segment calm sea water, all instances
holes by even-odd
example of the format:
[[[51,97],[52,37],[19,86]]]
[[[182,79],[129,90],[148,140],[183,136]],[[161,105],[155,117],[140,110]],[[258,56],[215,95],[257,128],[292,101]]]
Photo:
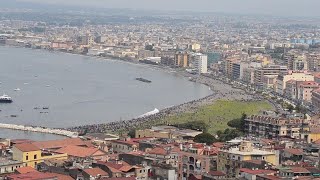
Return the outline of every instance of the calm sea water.
[[[10,104],[0,104],[0,122],[5,123],[43,126],[52,127],[67,127],[90,124],[103,123],[133,118],[155,109],[162,109],[167,107],[207,96],[211,93],[208,87],[203,85],[191,82],[186,78],[145,65],[137,65],[115,60],[106,60],[76,55],[50,52],[41,50],[35,50],[0,46],[0,94],[5,93],[12,97],[14,102]],[[137,77],[142,77],[153,81],[149,84],[134,80]],[[18,87],[21,91],[15,91]],[[42,109],[47,106],[50,109]],[[11,117],[11,115],[17,115],[17,117]]]
[[[0,129],[0,138],[17,139],[28,139],[36,141],[42,141],[51,140],[62,139],[67,138],[67,137],[55,135],[42,133],[31,132],[21,131],[6,129]]]

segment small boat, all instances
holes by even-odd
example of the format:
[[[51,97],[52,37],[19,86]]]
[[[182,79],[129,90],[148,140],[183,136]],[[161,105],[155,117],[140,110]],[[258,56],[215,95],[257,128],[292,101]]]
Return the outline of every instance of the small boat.
[[[44,107],[41,109],[49,109],[49,107]]]
[[[24,85],[28,85],[30,83],[24,83]]]
[[[50,87],[50,85],[46,85],[46,87]]]
[[[151,83],[152,81],[139,77],[140,78],[136,78],[136,80],[147,83]]]
[[[35,110],[40,109],[39,107],[34,107]]]
[[[16,89],[13,90],[15,91],[20,91],[21,89],[20,88],[16,88]]]
[[[12,98],[5,94],[4,93],[1,97],[0,95],[0,103],[12,103]]]
[[[17,115],[10,115],[10,117],[17,117]]]

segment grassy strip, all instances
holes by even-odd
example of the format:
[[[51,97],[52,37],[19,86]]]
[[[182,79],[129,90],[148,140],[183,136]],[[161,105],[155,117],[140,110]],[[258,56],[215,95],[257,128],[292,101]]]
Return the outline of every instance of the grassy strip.
[[[177,115],[170,116],[164,119],[159,122],[156,122],[156,124],[182,124],[188,122],[196,121],[203,122],[207,124],[209,133],[215,133],[219,130],[225,130],[226,128],[230,128],[227,124],[229,121],[241,117],[243,113],[250,115],[257,114],[264,110],[270,110],[274,108],[268,102],[262,101],[246,102],[236,101],[232,101],[220,100],[214,103],[215,104],[200,107],[193,112],[189,112]]]

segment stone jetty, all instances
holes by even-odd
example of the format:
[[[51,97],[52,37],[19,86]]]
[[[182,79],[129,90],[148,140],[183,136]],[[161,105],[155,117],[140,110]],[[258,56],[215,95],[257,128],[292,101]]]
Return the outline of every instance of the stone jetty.
[[[8,124],[0,123],[0,128],[10,129],[24,131],[35,132],[51,134],[59,135],[63,136],[72,137],[70,138],[78,137],[78,134],[79,133],[66,130],[53,128],[40,127],[34,126],[26,126],[22,125]]]

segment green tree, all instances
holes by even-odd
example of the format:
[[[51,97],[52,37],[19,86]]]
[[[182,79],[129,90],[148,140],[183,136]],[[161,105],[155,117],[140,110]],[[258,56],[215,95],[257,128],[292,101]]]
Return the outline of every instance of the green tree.
[[[236,129],[226,129],[222,134],[218,135],[219,137],[219,141],[224,142],[229,141],[235,138],[243,135],[244,134],[240,131]]]
[[[135,129],[131,129],[130,131],[129,129],[128,136],[130,136],[131,138],[135,138]]]
[[[145,48],[145,50],[148,50],[153,51],[153,45],[146,45]]]
[[[209,133],[202,133],[194,137],[194,142],[201,143],[207,143],[205,144],[209,145],[213,143],[218,141],[217,140],[214,136]]]
[[[227,124],[229,127],[236,128],[236,129],[241,131],[244,132],[245,130],[245,120],[247,116],[245,113],[243,113],[240,119],[234,119],[228,122]]]

